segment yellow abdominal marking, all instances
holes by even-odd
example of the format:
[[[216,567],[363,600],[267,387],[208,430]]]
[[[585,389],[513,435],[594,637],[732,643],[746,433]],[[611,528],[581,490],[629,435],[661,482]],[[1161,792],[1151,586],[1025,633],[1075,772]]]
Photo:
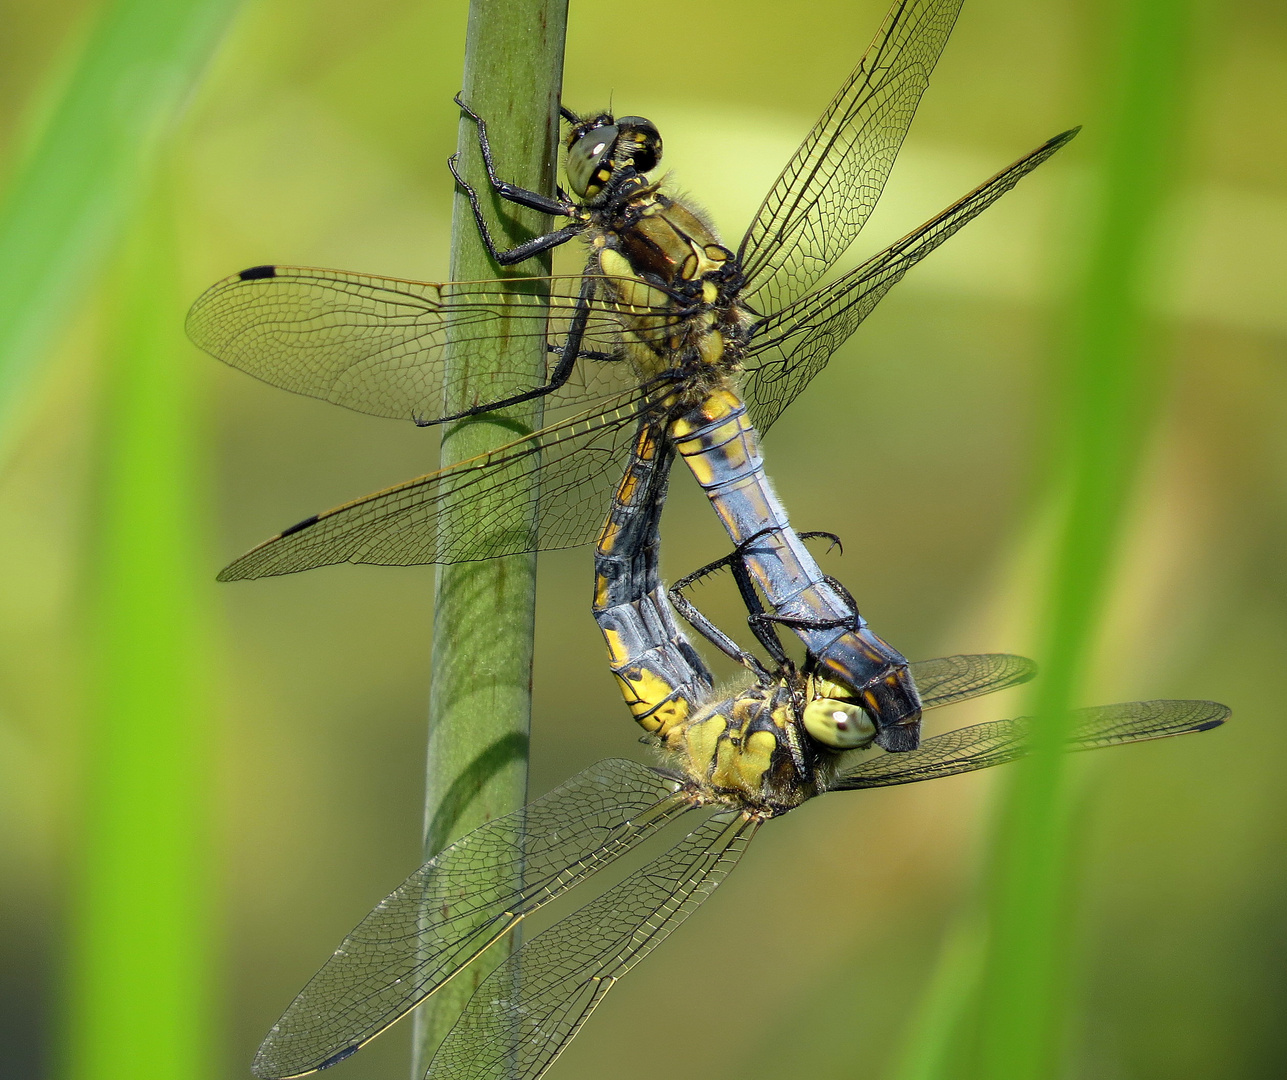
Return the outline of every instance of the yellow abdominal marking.
[[[686,721],[690,715],[688,702],[663,678],[644,666],[628,663],[628,653],[623,644],[620,635],[606,627],[603,632],[608,651],[610,664],[625,702],[633,717],[647,732],[664,737],[674,727]]]
[[[681,441],[698,429],[718,420],[733,417],[741,405],[741,399],[728,387],[715,387],[703,401],[699,416],[691,421],[686,419],[678,421],[673,425],[672,433],[676,441]],[[741,417],[732,421],[744,427]]]
[[[628,654],[621,640],[620,633],[610,628],[603,628],[603,634],[607,646],[610,666],[615,669],[626,662]]]
[[[704,487],[710,486],[713,482],[714,474],[714,463],[705,455],[699,453],[692,456],[685,456],[688,465],[698,483]],[[679,453],[684,454],[683,447]]]
[[[672,692],[672,687],[663,679],[651,671],[642,668],[626,673],[621,673],[619,677],[628,682],[637,699],[636,705],[632,707],[632,712],[636,714],[647,711],[660,705],[667,700]]]

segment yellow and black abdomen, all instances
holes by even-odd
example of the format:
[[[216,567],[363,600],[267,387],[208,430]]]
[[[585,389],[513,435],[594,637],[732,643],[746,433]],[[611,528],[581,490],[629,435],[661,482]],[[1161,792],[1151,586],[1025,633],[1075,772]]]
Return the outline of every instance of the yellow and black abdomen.
[[[764,471],[757,434],[738,395],[729,387],[711,391],[703,401],[671,421],[671,439],[711,502],[734,543],[745,548],[741,557],[776,614],[801,637],[820,672],[849,688],[877,725],[879,745],[892,750],[913,749],[919,742],[920,702],[905,658],[869,629],[848,597],[825,576],[793,529]]]
[[[594,614],[608,648],[610,666],[632,715],[647,732],[664,737],[709,698],[714,683],[710,672],[677,625],[658,575],[659,525],[673,449],[658,440],[659,428],[642,421],[629,463],[596,546]]]

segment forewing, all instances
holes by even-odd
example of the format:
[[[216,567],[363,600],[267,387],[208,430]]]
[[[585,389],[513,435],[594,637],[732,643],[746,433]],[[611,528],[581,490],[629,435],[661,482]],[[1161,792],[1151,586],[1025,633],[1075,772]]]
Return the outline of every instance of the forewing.
[[[460,370],[488,371],[513,394],[544,385],[555,356],[545,348],[562,342],[581,287],[580,277],[524,278],[474,282],[425,283],[309,267],[262,266],[217,282],[196,301],[188,316],[187,331],[194,343],[225,363],[272,385],[374,415],[426,422],[444,414],[444,401],[463,401],[460,387],[447,385],[446,346],[450,326],[454,349],[468,350],[469,363]],[[602,378],[630,374],[622,365],[586,363],[557,397],[564,402],[583,401],[603,392]],[[581,349],[612,353],[618,341],[619,323],[612,313],[592,305]],[[531,372],[507,370],[507,348],[517,338],[539,340],[546,367],[534,380]]]
[[[742,241],[739,253],[747,277],[746,296],[753,309],[765,313],[779,310],[809,290],[854,240],[877,202],[926,86],[956,19],[962,0],[903,0],[895,4],[868,50],[775,182]]]
[[[1028,658],[1011,654],[973,654],[951,656],[911,663],[910,670],[924,709],[935,708],[994,692],[1029,681],[1037,674],[1037,664]]]
[[[838,790],[892,786],[979,770],[1026,756],[1030,717],[975,725],[930,738],[916,751],[878,756],[842,773],[831,789]],[[1091,707],[1073,712],[1068,751],[1087,750],[1208,730],[1223,723],[1230,715],[1230,709],[1216,702],[1186,700],[1158,700]]]
[[[431,1062],[425,1080],[535,1080],[545,1072],[618,979],[666,937],[718,886],[734,867],[759,822],[726,812],[716,815],[656,859],[523,946],[481,984]]]
[[[677,785],[639,763],[606,759],[520,810],[479,827],[423,865],[365,918],[295,999],[261,1045],[252,1068],[257,1077],[276,1078],[302,1076],[348,1056],[411,1009],[527,915],[632,848],[691,806],[674,792]]]
[[[1005,169],[916,230],[830,284],[753,324],[741,388],[754,422],[761,432],[767,429],[908,270],[1013,187],[1075,136],[1077,128],[1055,137]]]
[[[524,552],[574,546],[594,540],[609,508],[612,489],[623,470],[646,396],[638,388],[609,401],[606,407],[575,416],[492,451],[342,505],[302,521],[241,556],[220,573],[219,581],[233,581],[284,574],[344,562],[384,565],[412,565],[474,561]],[[467,503],[473,508],[467,516],[452,512]],[[477,511],[479,501],[487,507],[485,514]]]

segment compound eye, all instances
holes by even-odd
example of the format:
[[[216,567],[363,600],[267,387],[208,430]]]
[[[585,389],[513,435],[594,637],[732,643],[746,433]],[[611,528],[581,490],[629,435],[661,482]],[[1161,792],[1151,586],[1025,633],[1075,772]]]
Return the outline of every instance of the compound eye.
[[[660,134],[656,126],[646,118],[635,116],[619,117],[616,122],[622,133],[619,151],[619,156],[628,159],[630,164],[640,173],[647,173],[656,167],[660,159],[662,151],[662,142]]]
[[[807,731],[815,740],[832,749],[845,750],[869,746],[876,736],[876,728],[865,712],[855,704],[834,699],[820,698],[810,702],[804,709],[803,722]]]
[[[565,171],[570,185],[574,193],[583,198],[590,198],[598,194],[611,174],[612,158],[620,132],[619,126],[614,124],[593,128],[576,140],[569,149]]]

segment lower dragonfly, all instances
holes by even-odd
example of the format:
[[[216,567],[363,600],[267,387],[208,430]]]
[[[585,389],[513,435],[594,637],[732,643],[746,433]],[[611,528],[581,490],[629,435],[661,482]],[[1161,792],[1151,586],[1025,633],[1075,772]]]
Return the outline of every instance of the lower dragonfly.
[[[286,1080],[338,1064],[420,1004],[531,915],[682,817],[704,814],[704,820],[658,856],[517,949],[483,981],[430,1062],[425,1080],[538,1080],[617,981],[686,919],[730,873],[761,826],[813,798],[835,791],[892,786],[988,768],[1024,756],[1030,721],[1018,718],[970,726],[928,739],[916,751],[866,756],[876,729],[863,710],[818,672],[794,667],[778,645],[770,671],[712,627],[676,588],[663,592],[658,574],[658,524],[667,465],[663,452],[637,455],[596,551],[596,615],[627,704],[664,760],[660,768],[620,759],[603,760],[531,804],[476,829],[429,860],[368,915],[298,995],[266,1038],[252,1066],[256,1077]],[[1207,730],[1225,722],[1230,710],[1215,702],[1166,700],[1117,704],[1076,711],[1068,749],[1084,750]],[[910,666],[927,709],[1010,686],[1033,675],[1033,664],[1019,656],[954,656]],[[693,625],[753,671],[750,684],[720,700],[710,672],[680,628],[672,604],[698,617]],[[685,581],[727,564],[748,596],[754,583],[736,552]],[[775,617],[752,602],[750,624],[760,641],[770,639]]]

